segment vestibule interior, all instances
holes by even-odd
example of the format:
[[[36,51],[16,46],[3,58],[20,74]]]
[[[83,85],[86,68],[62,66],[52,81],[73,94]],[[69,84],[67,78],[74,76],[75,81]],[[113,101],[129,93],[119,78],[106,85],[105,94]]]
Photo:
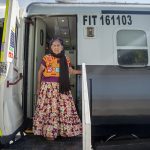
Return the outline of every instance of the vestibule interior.
[[[29,36],[28,53],[28,70],[27,77],[28,75],[27,94],[27,116],[28,118],[32,118],[34,111],[36,102],[37,94],[36,96],[37,76],[38,71],[41,61],[41,60],[44,55],[49,53],[48,47],[50,40],[54,37],[59,37],[63,39],[64,43],[64,47],[66,55],[70,56],[72,67],[75,68],[77,67],[77,19],[75,15],[71,16],[65,15],[61,16],[34,16],[30,17],[31,23],[30,21],[29,29],[29,33],[28,38]],[[71,75],[70,78],[71,90],[76,104],[77,94],[77,76],[75,75]]]

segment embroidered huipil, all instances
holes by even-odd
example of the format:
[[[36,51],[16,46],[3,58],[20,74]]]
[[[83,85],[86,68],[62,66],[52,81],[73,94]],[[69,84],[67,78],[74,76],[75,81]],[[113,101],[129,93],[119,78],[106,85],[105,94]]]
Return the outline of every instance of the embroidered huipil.
[[[45,66],[45,70],[43,72],[42,79],[40,80],[47,82],[59,82],[59,75],[60,69],[59,58],[53,57],[53,56],[49,54],[50,55],[45,55],[42,60],[41,64]],[[68,67],[72,66],[71,65],[69,57],[66,56]]]

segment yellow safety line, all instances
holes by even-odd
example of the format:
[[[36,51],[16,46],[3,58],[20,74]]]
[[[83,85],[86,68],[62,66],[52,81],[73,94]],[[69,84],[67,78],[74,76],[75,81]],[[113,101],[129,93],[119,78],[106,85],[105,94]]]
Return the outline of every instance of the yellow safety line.
[[[0,50],[0,62],[3,62],[4,60],[4,46],[6,33],[7,22],[8,16],[9,4],[9,0],[6,0],[6,6],[5,13],[4,24],[3,31],[2,40],[2,44],[0,45],[4,45],[0,47],[3,48],[3,49]]]

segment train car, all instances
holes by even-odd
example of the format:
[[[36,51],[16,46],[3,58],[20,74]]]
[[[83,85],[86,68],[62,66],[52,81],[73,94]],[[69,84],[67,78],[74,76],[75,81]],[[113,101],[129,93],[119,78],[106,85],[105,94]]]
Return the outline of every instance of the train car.
[[[17,0],[13,0],[9,5],[14,13],[8,12],[9,20],[7,22],[7,30],[3,50],[1,50],[1,81],[0,85],[1,89],[0,94],[0,129],[1,135],[0,139],[1,143],[8,142],[12,136],[22,129],[22,126],[27,118],[32,119],[36,102],[37,73],[42,57],[48,52],[47,49],[50,39],[56,36],[60,37],[64,40],[66,53],[71,59],[73,68],[79,68],[84,61],[87,67],[87,74],[89,81],[89,91],[92,123],[93,129],[93,135],[98,133],[101,136],[108,136],[114,134],[119,134],[123,132],[122,127],[126,126],[124,133],[132,133],[137,132],[133,129],[138,126],[142,127],[150,124],[150,75],[150,43],[150,5],[134,3],[77,3],[72,1],[72,3],[55,3],[43,3],[45,2],[32,3],[27,7],[26,12],[20,14],[19,8],[17,5]],[[81,92],[81,77],[77,76],[70,76],[72,91],[79,114],[81,114],[81,103],[82,99]]]
[[[23,131],[23,123],[24,119],[23,110],[23,103],[22,99],[23,85],[22,79],[23,71],[23,45],[21,44],[23,40],[20,36],[23,30],[22,29],[23,25],[21,25],[21,22],[19,14],[19,5],[17,1],[10,1],[6,1],[5,9],[1,10],[3,16],[1,40],[0,61],[0,97],[1,95],[0,102],[0,143],[3,144],[9,143],[12,139],[15,139],[15,135],[19,132]],[[18,41],[18,37],[20,38]]]

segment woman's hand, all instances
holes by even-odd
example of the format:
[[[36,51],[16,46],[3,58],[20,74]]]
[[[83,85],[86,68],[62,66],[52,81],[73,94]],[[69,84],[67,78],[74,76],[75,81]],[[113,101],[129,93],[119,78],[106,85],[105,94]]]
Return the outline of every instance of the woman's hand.
[[[37,88],[36,94],[38,95],[40,91],[40,83],[38,83]]]
[[[46,67],[41,64],[38,72],[38,81],[36,94],[38,95],[40,91],[41,84],[41,80],[42,74],[45,68]]]
[[[38,88],[37,87],[36,95],[40,95],[39,94],[40,89]]]
[[[83,71],[74,69],[71,67],[69,67],[69,73],[72,74],[82,74],[82,72]]]

